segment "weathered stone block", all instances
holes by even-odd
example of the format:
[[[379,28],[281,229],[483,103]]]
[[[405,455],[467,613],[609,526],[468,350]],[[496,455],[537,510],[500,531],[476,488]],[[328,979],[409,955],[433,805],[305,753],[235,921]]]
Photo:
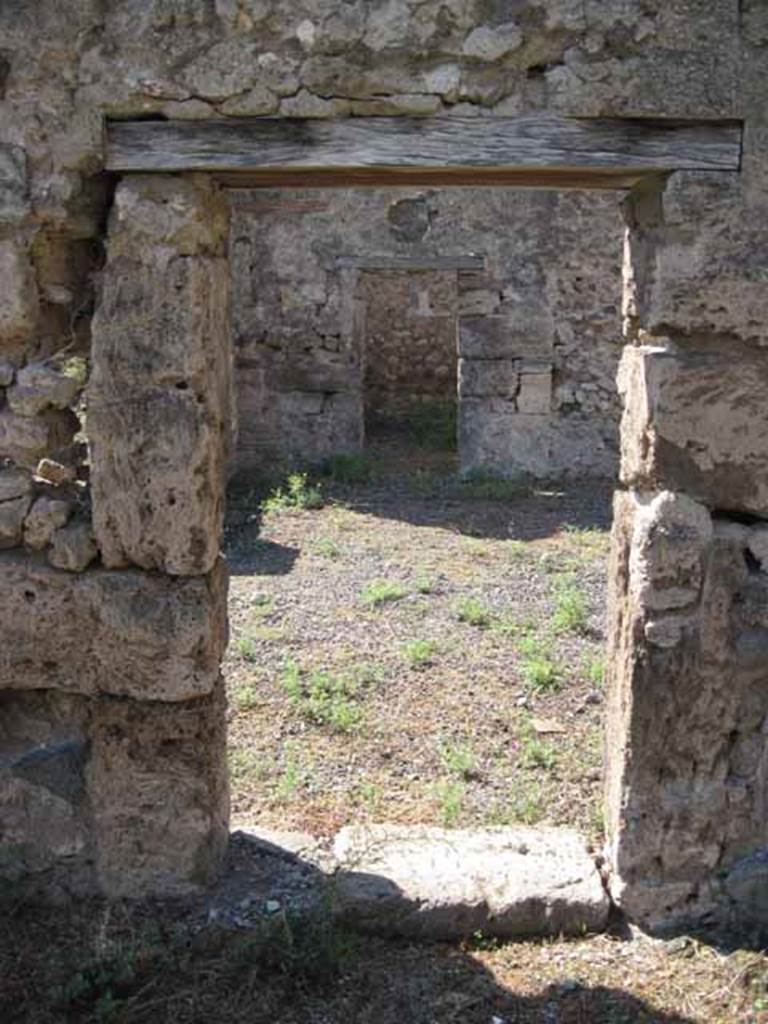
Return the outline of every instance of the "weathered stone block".
[[[55,531],[66,524],[72,511],[72,505],[70,501],[42,496],[36,499],[25,521],[24,528],[24,539],[25,545],[35,550],[42,550],[50,541]]]
[[[76,522],[56,529],[52,536],[50,549],[48,553],[48,560],[54,567],[71,572],[82,572],[97,558],[98,550],[94,540],[92,527],[89,522]]]
[[[599,432],[594,422],[575,417],[568,419],[566,431],[561,422],[547,415],[518,413],[514,402],[496,398],[464,399],[459,405],[458,438],[460,461],[463,472],[486,471],[510,478],[531,476],[538,479],[613,475],[616,455]]]
[[[101,698],[94,710],[90,730],[91,756],[85,773],[94,822],[98,877],[102,892],[113,898],[189,893],[212,882],[221,864],[228,838],[228,778],[226,756],[225,701],[221,680],[213,693],[196,700],[170,705],[157,702]]]
[[[60,899],[69,894],[91,894],[95,886],[93,841],[84,774],[88,745],[88,710],[85,700],[54,692],[28,693],[0,692],[0,834],[3,838],[0,859],[0,878],[14,885],[15,893],[43,899]]]
[[[462,316],[459,320],[459,354],[462,358],[477,359],[491,359],[545,356],[551,351],[553,332],[551,316],[540,313],[523,311],[514,315],[483,316],[471,317]]]
[[[621,479],[630,486],[649,489],[681,489],[714,508],[768,515],[768,425],[763,414],[764,398],[768,384],[768,358],[761,351],[729,343],[726,347],[713,341],[626,348],[617,381],[625,404],[622,425]]]
[[[49,408],[65,409],[73,403],[80,389],[78,381],[50,366],[38,363],[30,363],[16,373],[16,381],[8,390],[6,394],[8,405],[13,412],[26,416],[35,416]]]
[[[36,557],[10,552],[0,556],[0,615],[5,637],[0,659],[0,689],[54,689],[83,694],[110,694],[157,701],[180,701],[212,692],[226,641],[226,570],[221,562],[210,576],[180,581],[130,570],[121,572],[96,569],[78,575],[50,567]]]
[[[35,327],[38,310],[38,293],[33,269],[22,244],[11,239],[0,240],[0,345],[5,346],[29,337]]]
[[[0,549],[13,548],[21,543],[24,520],[31,503],[31,497],[23,496],[0,502]]]
[[[461,398],[490,396],[511,399],[517,391],[519,380],[515,361],[510,359],[460,359],[459,364],[459,394]]]
[[[768,843],[764,815],[766,756],[763,730],[768,642],[768,574],[751,569],[747,555],[751,531],[740,524],[718,519],[712,522],[706,509],[686,496],[668,493],[618,495],[615,503],[609,603],[610,664],[606,730],[606,808],[613,897],[636,922],[653,929],[727,922],[730,911],[721,883],[730,866]]]
[[[42,457],[50,452],[70,444],[79,426],[78,418],[69,410],[50,410],[37,417],[21,416],[7,409],[0,410],[0,459],[9,458],[22,466],[34,469]]]
[[[12,465],[0,466],[0,502],[18,498],[29,495],[32,489],[32,482],[28,473]]]
[[[530,367],[523,363],[520,374],[519,385],[516,402],[519,413],[536,414],[545,414],[551,412],[552,406],[552,367],[539,369]]]
[[[0,148],[0,223],[13,224],[22,220],[28,211],[26,160],[24,151],[18,146],[2,144]]]
[[[609,904],[599,874],[583,840],[573,831],[554,829],[504,828],[470,831],[404,826],[347,826],[336,836],[333,851],[338,863],[333,890],[338,914],[358,928],[377,933],[436,938],[457,938],[478,933],[508,937],[571,934],[602,930],[607,920]]]
[[[94,532],[105,564],[111,568],[132,564],[180,575],[205,573],[213,566],[218,552],[222,520],[224,472],[231,439],[231,358],[228,312],[228,271],[224,258],[205,254],[209,247],[221,246],[219,209],[211,196],[184,182],[177,198],[166,179],[164,189],[140,179],[118,192],[118,224],[104,278],[101,300],[94,322],[93,363],[88,395],[88,432],[91,452]],[[139,218],[138,224],[127,218],[133,211]],[[151,222],[154,208],[158,224]]]

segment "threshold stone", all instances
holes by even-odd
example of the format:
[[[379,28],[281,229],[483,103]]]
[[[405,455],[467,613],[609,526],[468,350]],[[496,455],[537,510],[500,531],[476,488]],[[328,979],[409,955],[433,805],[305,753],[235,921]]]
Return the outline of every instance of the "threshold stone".
[[[553,828],[504,827],[473,830],[449,830],[426,827],[373,825],[344,827],[336,836],[333,848],[337,869],[333,886],[337,916],[355,929],[379,934],[448,939],[481,933],[505,938],[595,932],[605,929],[610,905],[598,871],[582,837],[572,830]]]

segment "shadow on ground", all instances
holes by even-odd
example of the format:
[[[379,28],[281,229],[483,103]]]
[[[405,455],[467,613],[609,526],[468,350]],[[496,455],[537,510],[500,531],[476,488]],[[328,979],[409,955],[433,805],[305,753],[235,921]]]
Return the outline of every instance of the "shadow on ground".
[[[600,481],[585,487],[554,488],[529,491],[509,491],[508,495],[496,498],[474,497],[473,492],[458,485],[435,490],[426,496],[415,496],[407,489],[381,488],[329,489],[328,497],[356,511],[379,518],[405,522],[415,526],[443,529],[457,534],[488,539],[517,539],[523,541],[538,540],[554,536],[566,527],[578,530],[609,531],[612,518],[611,502],[612,488],[608,482]]]

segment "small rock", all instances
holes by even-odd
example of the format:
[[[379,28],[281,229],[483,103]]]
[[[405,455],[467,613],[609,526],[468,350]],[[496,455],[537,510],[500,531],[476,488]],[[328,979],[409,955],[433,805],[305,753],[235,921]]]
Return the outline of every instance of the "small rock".
[[[69,501],[44,497],[40,497],[34,503],[26,518],[24,526],[24,540],[25,544],[35,550],[41,550],[47,546],[55,531],[66,524],[72,512],[72,505]]]
[[[270,914],[274,914],[279,912],[281,908],[280,902],[276,900],[267,900],[265,904],[265,909],[266,913]]]
[[[74,572],[82,572],[97,556],[98,550],[94,541],[90,523],[78,522],[60,528],[55,531],[52,538],[52,546],[48,553],[48,559],[54,567]]]
[[[35,476],[40,479],[57,486],[65,483],[70,482],[76,478],[76,472],[75,468],[48,458],[42,458],[38,464],[35,471]]]
[[[50,366],[32,363],[21,369],[16,376],[16,383],[8,389],[7,396],[8,405],[13,412],[25,416],[35,416],[50,407],[61,409],[68,408],[74,401],[81,387],[77,380]]]
[[[7,549],[17,546],[21,543],[24,519],[31,503],[31,499],[28,495],[0,503],[0,549]]]
[[[9,465],[0,469],[0,503],[25,496],[31,493],[31,480],[28,474],[13,465]]]
[[[668,956],[682,956],[686,958],[692,957],[695,953],[695,945],[692,939],[687,936],[678,936],[664,944],[665,951]]]
[[[7,387],[12,384],[15,374],[15,367],[9,362],[5,360],[0,360],[0,386]]]

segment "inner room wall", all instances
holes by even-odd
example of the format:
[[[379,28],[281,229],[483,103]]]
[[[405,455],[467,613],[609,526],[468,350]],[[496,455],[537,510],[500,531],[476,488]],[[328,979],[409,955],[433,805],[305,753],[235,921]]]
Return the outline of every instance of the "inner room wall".
[[[247,474],[283,462],[319,462],[333,454],[359,452],[364,442],[366,296],[393,278],[390,260],[401,261],[414,275],[439,270],[441,259],[480,256],[479,269],[456,269],[460,391],[459,454],[462,471],[483,469],[508,476],[614,475],[617,464],[619,406],[615,378],[620,349],[621,242],[623,231],[615,194],[510,190],[498,188],[373,189],[265,189],[232,191],[231,255],[239,435],[234,469]]]

